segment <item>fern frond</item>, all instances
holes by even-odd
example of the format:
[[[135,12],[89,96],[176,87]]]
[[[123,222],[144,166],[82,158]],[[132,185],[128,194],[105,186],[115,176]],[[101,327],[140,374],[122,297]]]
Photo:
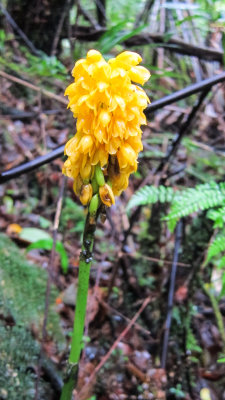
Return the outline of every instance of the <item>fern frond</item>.
[[[220,183],[210,182],[212,183],[198,185],[194,188],[189,188],[181,191],[179,197],[177,194],[172,203],[171,211],[163,220],[168,220],[173,219],[175,220],[185,216],[189,215],[194,212],[197,212],[201,210],[205,210],[217,206],[221,206],[225,205],[225,182]]]
[[[214,223],[213,227],[216,228],[223,228],[223,227],[225,223],[225,206],[222,207],[217,209],[212,209],[208,211],[207,216],[207,217],[213,221],[214,221]]]
[[[221,269],[225,267],[225,256],[223,256],[220,260],[219,265],[218,263],[218,268]]]
[[[173,188],[169,187],[161,186],[157,187],[153,186],[144,186],[134,194],[129,202],[127,207],[127,211],[129,211],[134,207],[144,205],[153,204],[157,202],[165,203],[167,202],[171,202],[174,197],[175,192],[174,192]]]
[[[213,257],[218,255],[222,252],[225,251],[225,231],[223,231],[218,234],[210,245],[208,251],[207,257],[205,263],[204,262],[205,266],[212,258]]]

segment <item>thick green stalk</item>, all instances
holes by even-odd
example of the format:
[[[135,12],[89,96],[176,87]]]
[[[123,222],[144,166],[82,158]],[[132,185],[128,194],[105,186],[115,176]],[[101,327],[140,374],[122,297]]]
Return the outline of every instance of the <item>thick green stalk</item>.
[[[78,284],[74,325],[71,347],[66,376],[60,400],[71,400],[72,396],[72,392],[76,384],[78,373],[78,367],[82,346],[82,340],[84,329],[87,302],[90,270],[92,259],[92,254],[94,239],[94,234],[96,226],[96,217],[94,217],[88,213],[85,226],[83,238],[83,243],[81,252],[79,265]]]
[[[210,285],[208,284],[203,284],[203,287],[206,294],[209,298],[211,302],[216,320],[218,329],[221,336],[222,342],[223,353],[225,354],[225,332],[223,320],[223,317],[220,310],[217,298],[214,295],[210,289],[211,289]]]

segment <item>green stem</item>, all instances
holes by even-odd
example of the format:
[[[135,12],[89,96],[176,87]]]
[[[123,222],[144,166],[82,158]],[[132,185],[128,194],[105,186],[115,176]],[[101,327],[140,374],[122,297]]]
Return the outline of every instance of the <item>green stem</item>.
[[[209,285],[205,284],[204,285],[203,287],[206,294],[209,298],[211,302],[216,320],[219,332],[221,336],[223,349],[223,353],[225,354],[225,332],[223,320],[223,317],[220,311],[218,301],[216,297],[213,294]]]
[[[86,220],[83,238],[83,241],[79,265],[78,284],[78,288],[76,302],[76,306],[71,348],[66,375],[65,381],[60,399],[61,400],[71,400],[72,396],[72,392],[76,383],[78,375],[78,365],[82,348],[82,340],[84,329],[87,302],[89,283],[90,270],[92,259],[92,253],[94,241],[94,234],[96,227],[96,219],[88,213]]]

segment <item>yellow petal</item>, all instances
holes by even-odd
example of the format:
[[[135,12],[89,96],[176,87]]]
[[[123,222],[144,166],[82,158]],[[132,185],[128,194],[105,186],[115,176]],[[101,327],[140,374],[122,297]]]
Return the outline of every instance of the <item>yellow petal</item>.
[[[87,162],[85,166],[80,168],[80,174],[83,180],[89,179],[91,175],[91,164]]]
[[[80,147],[81,151],[85,154],[89,151],[93,144],[93,139],[91,135],[87,135],[83,136],[80,142]]]
[[[83,185],[81,189],[80,200],[83,205],[87,205],[90,201],[92,197],[93,192],[91,184],[87,184],[89,185]]]
[[[80,196],[81,192],[81,189],[83,185],[83,181],[80,175],[77,177],[78,178],[74,180],[73,187],[74,193],[78,196]]]
[[[129,74],[130,78],[133,82],[138,83],[142,85],[150,78],[150,72],[145,68],[141,66],[137,66],[139,67],[133,67],[129,70]]]
[[[89,50],[87,54],[87,58],[88,62],[90,62],[94,63],[99,61],[103,58],[100,52],[96,50],[92,49],[93,50]]]
[[[123,112],[125,110],[126,106],[126,104],[124,100],[121,96],[115,95],[114,97],[117,103]]]
[[[97,83],[98,88],[100,92],[101,92],[105,91],[108,87],[109,85],[105,82],[101,81]]]
[[[141,62],[142,60],[141,56],[138,53],[129,51],[124,51],[116,57],[116,60],[124,62],[133,66],[135,66]]]
[[[127,142],[132,148],[136,153],[137,154],[141,151],[143,150],[143,145],[141,139],[141,137],[139,136],[132,136],[134,137],[129,137],[127,140]]]
[[[129,144],[125,143],[124,143],[119,150],[117,154],[117,156],[120,168],[123,168],[129,165],[135,164],[137,156],[135,152],[131,146]]]
[[[84,73],[85,69],[87,68],[87,64],[86,59],[81,59],[76,62],[74,67],[72,71],[72,75],[73,77],[77,77],[77,78]]]
[[[103,145],[101,145],[95,152],[95,153],[92,160],[92,165],[96,165],[100,162],[101,167],[104,167],[108,162],[108,154],[105,149]]]
[[[103,124],[103,127],[106,127],[109,123],[111,119],[111,114],[105,110],[102,110],[100,113],[99,117],[99,121],[102,126]]]

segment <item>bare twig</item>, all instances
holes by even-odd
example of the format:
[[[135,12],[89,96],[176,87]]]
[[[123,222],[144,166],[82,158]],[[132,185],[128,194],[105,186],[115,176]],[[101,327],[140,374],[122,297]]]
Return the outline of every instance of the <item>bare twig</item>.
[[[145,25],[146,24],[148,19],[149,13],[154,3],[154,0],[146,0],[145,4],[144,5],[143,10],[141,12],[137,17],[134,25],[134,29],[138,27],[143,21]]]
[[[100,304],[102,304],[112,315],[112,313],[116,314],[129,323],[130,323],[131,320],[123,314],[116,309],[115,309],[107,303],[105,301],[101,300],[100,299]],[[138,330],[143,332],[146,335],[151,335],[151,332],[143,327],[139,324],[136,322],[135,324],[134,322],[134,327]]]
[[[181,127],[179,132],[177,136],[173,142],[166,156],[161,162],[157,168],[156,172],[162,171],[165,166],[169,161],[171,157],[175,154],[181,141],[186,134],[190,130],[191,124],[197,112],[201,106],[209,91],[209,89],[207,89],[203,91],[199,97],[199,98],[188,117]]]
[[[96,4],[96,8],[97,12],[98,22],[101,27],[105,27],[106,25],[106,0],[94,0]]]
[[[151,299],[149,296],[148,298],[146,298],[142,304],[142,305],[138,311],[130,321],[126,328],[123,330],[111,347],[104,357],[103,357],[101,361],[96,367],[92,373],[88,381],[88,385],[90,385],[99,371],[107,361],[111,355],[114,349],[116,349],[116,348],[120,341],[124,338],[136,321],[142,312],[146,307],[149,303]],[[84,387],[78,394],[77,399],[78,400],[81,396],[84,391]],[[87,389],[85,385],[85,390]]]
[[[12,27],[24,41],[29,49],[30,49],[32,53],[39,57],[41,56],[41,52],[37,49],[35,47],[25,34],[19,27],[11,16],[8,12],[2,5],[0,2],[0,9],[3,14]]]
[[[214,49],[209,47],[195,45],[181,40],[177,38],[171,38],[167,40],[165,38],[162,34],[151,34],[141,33],[143,34],[136,35],[129,39],[124,42],[127,46],[136,46],[153,43],[157,44],[157,47],[161,47],[178,53],[188,55],[195,56],[202,59],[209,60],[214,60],[218,61],[222,63],[223,61],[223,51]]]
[[[68,101],[62,97],[46,90],[39,87],[28,82],[24,80],[8,74],[3,71],[0,71],[0,76],[2,76],[2,77],[27,87],[42,94],[59,102],[64,104],[68,104]]]
[[[71,0],[67,0],[64,5],[64,8],[62,13],[61,14],[56,30],[53,42],[52,44],[51,55],[52,56],[56,54],[56,51],[62,29],[65,18],[70,6]]]
[[[80,0],[77,0],[77,2],[78,10],[91,25],[94,29],[99,30],[100,26],[99,25],[88,11],[84,8],[82,6],[80,2]]]
[[[162,368],[165,368],[166,366],[167,353],[169,336],[170,329],[172,316],[173,302],[174,293],[176,276],[178,258],[179,256],[179,251],[181,243],[182,235],[182,221],[181,219],[178,223],[176,230],[174,255],[171,273],[170,280],[170,284],[168,298],[168,309],[166,321],[165,326],[164,338],[163,343],[162,359],[161,364]]]

